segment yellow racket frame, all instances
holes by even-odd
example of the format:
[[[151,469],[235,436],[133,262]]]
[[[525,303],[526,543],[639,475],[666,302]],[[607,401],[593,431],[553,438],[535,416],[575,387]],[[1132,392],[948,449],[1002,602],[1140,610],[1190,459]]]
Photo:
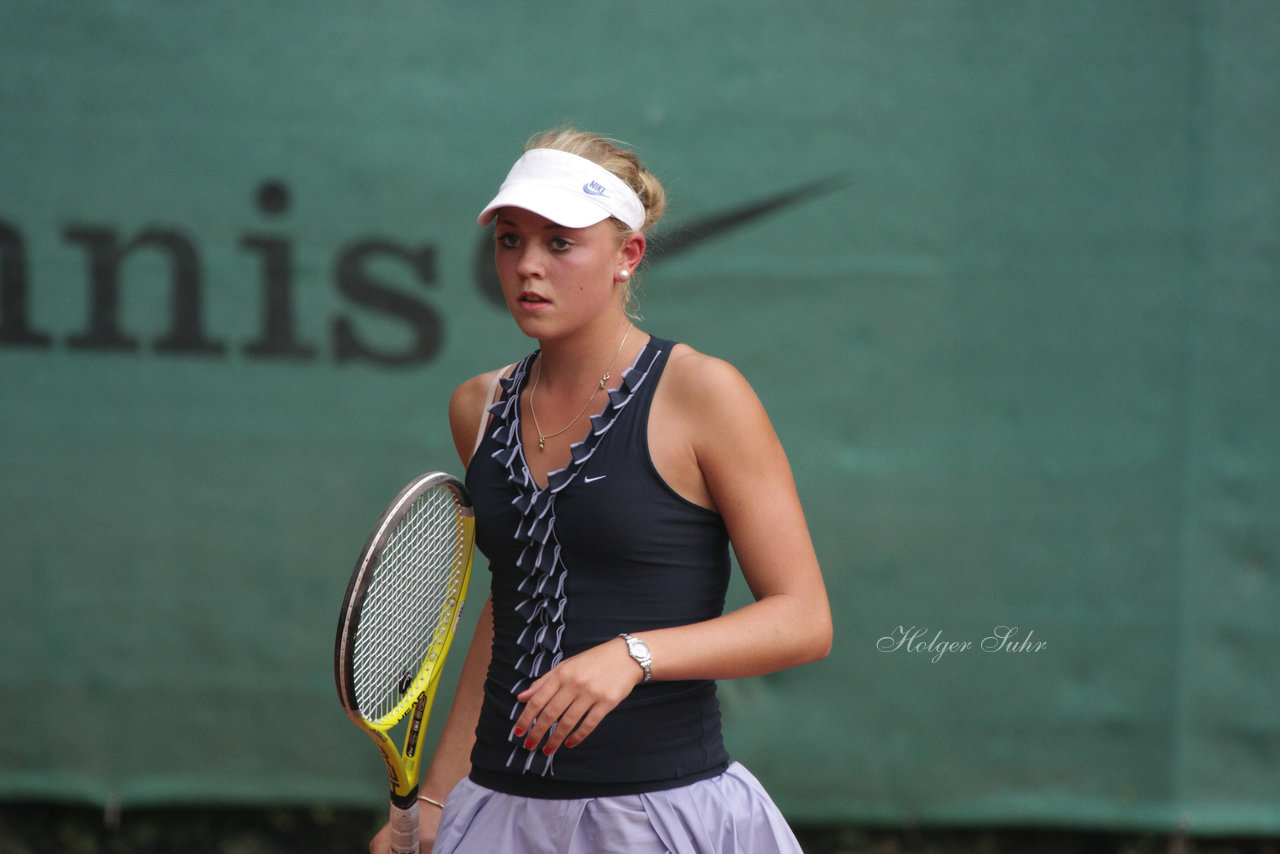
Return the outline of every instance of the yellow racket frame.
[[[401,699],[391,710],[375,721],[367,720],[348,700],[345,671],[347,622],[346,603],[339,631],[339,647],[336,662],[339,693],[348,717],[372,738],[384,759],[393,796],[400,799],[412,799],[418,786],[423,740],[447,655],[457,631],[471,576],[474,556],[474,516],[468,512],[457,519],[465,547],[465,562],[457,590],[445,600],[436,623],[440,627],[427,650],[421,667]],[[452,476],[436,474],[418,478],[404,490],[380,523],[379,530],[385,526],[386,519],[408,494],[431,476],[461,484]],[[401,746],[397,748],[392,731],[411,713]]]
[[[473,563],[473,549],[468,549],[468,555],[457,595],[449,597],[442,609],[441,626],[448,626],[448,630],[440,632],[429,648],[422,667],[399,703],[378,721],[368,721],[357,714],[350,717],[375,741],[387,767],[392,792],[402,799],[413,794],[419,782],[422,745],[446,657],[456,633],[468,587]],[[412,711],[402,748],[397,748],[391,732]],[[474,517],[464,517],[461,521],[467,542],[474,542]]]

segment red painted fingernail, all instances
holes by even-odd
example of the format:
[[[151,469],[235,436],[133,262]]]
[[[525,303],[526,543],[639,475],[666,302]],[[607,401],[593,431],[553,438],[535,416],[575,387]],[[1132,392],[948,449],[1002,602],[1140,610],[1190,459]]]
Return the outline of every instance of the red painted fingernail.
[[[524,746],[526,750],[531,750],[536,747],[536,743],[531,739],[526,739]]]
[[[520,737],[524,735],[524,730],[517,726],[514,730],[514,734],[516,737]]]
[[[543,753],[548,756],[552,755],[555,750],[549,746],[543,748]]]

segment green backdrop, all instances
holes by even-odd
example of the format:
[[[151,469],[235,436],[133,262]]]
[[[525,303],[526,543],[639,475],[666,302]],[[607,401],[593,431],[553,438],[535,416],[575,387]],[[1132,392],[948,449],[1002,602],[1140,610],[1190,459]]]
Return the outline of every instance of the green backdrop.
[[[1280,350],[1280,6],[1245,0],[1022,2],[510,2],[60,2],[0,6],[0,796],[106,803],[380,803],[385,787],[380,759],[339,710],[331,674],[332,637],[346,578],[372,520],[412,473],[456,466],[443,409],[456,383],[530,349],[488,293],[474,218],[531,132],[568,121],[632,142],[667,184],[673,204],[643,284],[645,327],[733,361],[757,387],[790,454],[836,609],[836,648],[825,662],[721,688],[731,746],[796,822],[1030,823],[1226,832],[1280,832],[1280,630]]]

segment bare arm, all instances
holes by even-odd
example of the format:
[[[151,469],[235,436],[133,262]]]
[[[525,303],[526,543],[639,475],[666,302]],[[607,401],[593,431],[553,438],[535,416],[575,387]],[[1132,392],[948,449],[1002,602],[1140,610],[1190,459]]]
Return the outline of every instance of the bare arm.
[[[470,771],[470,756],[483,698],[483,687],[491,657],[493,633],[492,599],[486,597],[467,653],[451,707],[430,765],[422,780],[421,793],[442,803],[448,793]],[[469,464],[485,403],[484,396],[491,387],[494,372],[471,379],[459,387],[451,399],[449,413],[451,430],[464,468]]]
[[[653,654],[654,679],[729,678],[758,675],[820,659],[829,652],[832,641],[831,613],[822,576],[787,458],[764,409],[745,379],[729,364],[687,350],[679,363],[673,354],[672,410],[676,424],[684,424],[709,503],[722,514],[744,578],[756,601],[719,618],[690,626],[642,633]]]
[[[493,635],[492,600],[486,596],[466,655],[454,696],[431,761],[420,783],[420,793],[442,804],[449,793],[470,771],[470,756],[483,699],[483,687],[490,661]],[[450,427],[464,469],[469,462],[484,405],[484,394],[490,388],[494,372],[470,379],[456,390],[450,402]],[[420,813],[420,845],[424,852],[430,851],[436,836],[440,815],[439,808],[422,802]],[[375,854],[384,854],[390,850],[389,828],[384,826],[371,842],[369,850]]]
[[[470,772],[470,754],[481,709],[484,683],[490,660],[493,634],[492,603],[486,596],[463,666],[449,711],[430,765],[421,783],[420,793],[442,803],[452,788]]]

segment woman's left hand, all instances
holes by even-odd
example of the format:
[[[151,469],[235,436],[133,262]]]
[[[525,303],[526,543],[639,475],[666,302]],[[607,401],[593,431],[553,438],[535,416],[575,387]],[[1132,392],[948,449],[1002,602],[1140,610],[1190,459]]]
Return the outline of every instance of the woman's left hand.
[[[625,641],[617,638],[563,660],[516,697],[526,706],[516,723],[515,734],[524,736],[526,749],[536,749],[540,744],[543,753],[550,755],[562,746],[574,748],[592,733],[603,718],[619,704],[643,678],[643,671],[629,655]]]

